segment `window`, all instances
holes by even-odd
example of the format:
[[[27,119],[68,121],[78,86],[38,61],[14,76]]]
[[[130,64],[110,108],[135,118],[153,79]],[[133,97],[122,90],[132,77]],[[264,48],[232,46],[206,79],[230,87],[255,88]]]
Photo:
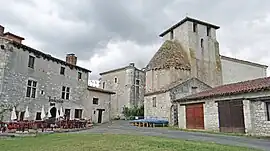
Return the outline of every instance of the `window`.
[[[36,94],[37,82],[32,80],[28,80],[27,86],[26,97],[28,97],[35,98],[36,96]]]
[[[116,78],[114,78],[114,82],[117,83],[118,79]]]
[[[40,93],[42,95],[44,95],[44,90],[41,90]]]
[[[98,104],[98,100],[100,99],[96,98],[93,98],[93,104],[99,105]]]
[[[170,40],[173,40],[174,38],[174,32],[175,31],[171,30],[170,35]]]
[[[193,23],[193,32],[197,32],[197,24],[195,23]]]
[[[78,72],[78,80],[81,80],[82,78],[82,73],[80,72]]]
[[[153,97],[152,99],[153,103],[153,107],[156,107],[156,97]]]
[[[202,38],[200,44],[201,42],[200,46],[201,44],[201,48],[204,48],[204,40]]]
[[[207,27],[207,36],[211,36],[211,27]]]
[[[103,82],[102,85],[103,89],[105,89],[105,82]]]
[[[68,87],[63,86],[62,89],[62,93],[61,98],[64,99],[69,100],[70,96],[70,88]]]
[[[266,102],[266,106],[267,116],[267,121],[270,121],[270,102]]]
[[[28,66],[30,68],[34,69],[34,67],[35,57],[29,55]]]
[[[65,67],[61,67],[60,70],[60,74],[63,75],[65,74]]]
[[[136,85],[139,85],[140,84],[140,80],[136,80]]]
[[[70,109],[65,109],[65,119],[69,120],[70,118]]]
[[[42,120],[41,117],[41,112],[37,112],[36,115],[36,120]]]
[[[74,118],[76,118],[81,119],[82,117],[82,109],[75,109],[75,114]]]

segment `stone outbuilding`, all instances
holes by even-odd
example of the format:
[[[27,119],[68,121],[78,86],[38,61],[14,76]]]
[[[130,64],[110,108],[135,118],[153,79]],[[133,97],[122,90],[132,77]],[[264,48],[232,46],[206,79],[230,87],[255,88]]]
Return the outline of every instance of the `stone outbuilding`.
[[[88,112],[86,114],[90,116],[88,118],[92,120],[95,123],[104,123],[108,122],[112,119],[111,114],[111,105],[112,103],[111,96],[116,93],[114,92],[113,92],[95,87],[89,86],[88,85],[88,90],[87,97],[84,101],[83,104],[85,105],[86,111],[84,112]]]
[[[203,129],[212,131],[246,133],[246,134],[270,136],[270,77],[269,77],[224,85],[219,86],[214,88],[181,98],[174,101],[178,103],[178,116],[179,128],[188,129]]]

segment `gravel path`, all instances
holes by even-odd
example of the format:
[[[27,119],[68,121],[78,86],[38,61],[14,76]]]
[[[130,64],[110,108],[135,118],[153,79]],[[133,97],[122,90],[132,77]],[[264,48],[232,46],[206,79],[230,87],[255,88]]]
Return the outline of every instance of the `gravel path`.
[[[258,139],[245,137],[237,136],[232,136],[217,134],[212,134],[196,132],[187,132],[176,130],[170,130],[159,128],[147,128],[131,126],[127,121],[114,121],[111,123],[105,124],[98,126],[96,126],[92,129],[87,130],[73,133],[101,133],[122,134],[142,135],[151,136],[162,136],[164,137],[180,139],[189,140],[204,141],[211,142],[228,145],[241,146],[260,149],[268,151],[270,151],[270,140]]]

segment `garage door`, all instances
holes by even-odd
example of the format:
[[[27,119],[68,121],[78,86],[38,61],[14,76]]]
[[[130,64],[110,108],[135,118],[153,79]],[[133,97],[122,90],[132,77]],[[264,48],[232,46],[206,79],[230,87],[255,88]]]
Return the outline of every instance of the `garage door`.
[[[186,105],[186,125],[187,129],[204,129],[204,119],[203,104],[192,104],[190,105]]]
[[[223,132],[244,133],[245,133],[244,115],[243,112],[243,104],[241,100],[238,101],[234,100],[232,101],[223,101],[218,103],[219,119],[220,131]]]

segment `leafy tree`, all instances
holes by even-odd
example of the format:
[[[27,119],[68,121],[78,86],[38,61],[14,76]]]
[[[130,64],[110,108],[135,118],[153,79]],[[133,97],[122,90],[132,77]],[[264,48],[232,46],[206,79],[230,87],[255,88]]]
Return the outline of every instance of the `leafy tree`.
[[[129,118],[137,116],[144,116],[144,107],[143,105],[139,107],[137,106],[135,106],[131,108],[125,107],[123,108],[123,112],[122,112],[126,118]]]

